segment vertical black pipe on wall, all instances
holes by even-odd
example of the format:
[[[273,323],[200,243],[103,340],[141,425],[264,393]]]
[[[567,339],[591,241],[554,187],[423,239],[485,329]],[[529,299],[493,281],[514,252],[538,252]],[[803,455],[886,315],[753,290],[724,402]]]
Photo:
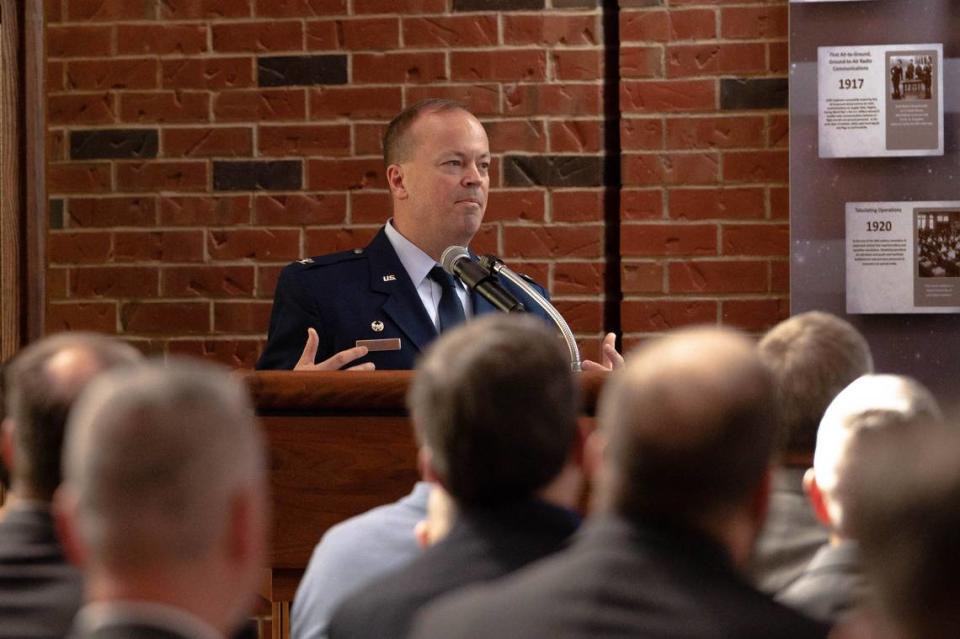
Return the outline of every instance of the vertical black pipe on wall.
[[[621,280],[620,233],[621,219],[620,215],[622,183],[621,172],[621,118],[619,101],[620,87],[620,67],[619,0],[602,0],[602,19],[604,46],[604,77],[602,89],[603,113],[603,133],[604,163],[603,174],[604,194],[603,198],[604,220],[604,255],[605,259],[603,323],[606,331],[622,335],[621,308],[622,295]],[[619,338],[618,349],[623,350],[622,338]]]

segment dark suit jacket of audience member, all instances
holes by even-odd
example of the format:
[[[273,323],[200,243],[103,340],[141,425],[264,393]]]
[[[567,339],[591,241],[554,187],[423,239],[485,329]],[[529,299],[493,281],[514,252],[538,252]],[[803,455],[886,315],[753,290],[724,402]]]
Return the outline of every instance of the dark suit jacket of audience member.
[[[56,535],[51,513],[44,504],[15,503],[11,505],[0,521],[0,639],[42,638],[61,639],[71,626],[73,618],[82,603],[83,589],[81,573],[65,559],[61,545]]]
[[[537,500],[530,499],[517,503],[461,511],[449,535],[404,568],[372,584],[349,598],[334,612],[329,629],[330,639],[388,638],[401,639],[407,635],[414,615],[422,606],[436,597],[469,584],[486,581],[500,577],[560,549],[579,525],[580,519],[575,513]]]
[[[735,569],[724,550],[712,540],[696,532],[676,527],[635,527],[621,519],[609,518],[591,522],[567,551],[487,588],[469,589],[423,609],[411,635],[415,639],[477,639],[642,637],[646,639],[802,639],[826,637],[828,628],[799,615],[755,589]]]

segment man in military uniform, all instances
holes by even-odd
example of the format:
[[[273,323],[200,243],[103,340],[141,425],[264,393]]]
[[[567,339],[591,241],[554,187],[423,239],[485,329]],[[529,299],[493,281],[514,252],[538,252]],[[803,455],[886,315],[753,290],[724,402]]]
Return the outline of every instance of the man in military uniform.
[[[442,271],[438,264],[443,251],[451,245],[468,246],[483,220],[489,189],[490,150],[487,136],[479,120],[458,102],[435,99],[413,104],[393,119],[384,135],[384,158],[394,214],[367,247],[293,262],[282,271],[276,290],[267,344],[257,364],[257,369],[335,370],[351,365],[356,369],[412,369],[417,355],[442,331],[471,316],[495,311],[491,304]],[[531,311],[543,314],[537,305],[508,281],[500,282]],[[604,356],[617,358],[611,334],[605,339]],[[372,347],[357,346],[357,340],[378,340]]]

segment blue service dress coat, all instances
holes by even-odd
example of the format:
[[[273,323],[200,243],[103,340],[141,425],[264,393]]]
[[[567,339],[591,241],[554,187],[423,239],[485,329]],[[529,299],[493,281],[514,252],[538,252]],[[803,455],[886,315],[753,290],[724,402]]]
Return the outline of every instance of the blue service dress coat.
[[[372,352],[349,365],[373,362],[378,370],[398,370],[414,368],[416,358],[437,335],[437,330],[423,306],[417,291],[382,228],[367,247],[297,261],[284,268],[278,280],[271,317],[267,344],[256,365],[257,369],[292,369],[299,359],[306,341],[308,327],[316,328],[320,340],[315,362],[320,362],[343,350],[354,347],[357,340],[400,338],[401,350]],[[501,279],[501,284],[521,301],[529,311],[550,320],[537,304],[510,282]],[[497,311],[490,303],[475,293],[471,293],[474,315]],[[533,284],[543,296],[547,297],[546,291],[538,285]]]

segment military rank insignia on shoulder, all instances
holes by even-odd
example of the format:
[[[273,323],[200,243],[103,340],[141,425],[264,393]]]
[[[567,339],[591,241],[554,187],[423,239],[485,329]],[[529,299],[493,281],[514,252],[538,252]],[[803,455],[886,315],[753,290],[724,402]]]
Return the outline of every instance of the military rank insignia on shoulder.
[[[319,256],[309,257],[297,260],[291,263],[301,266],[305,269],[335,264],[364,257],[364,249],[353,249]]]

